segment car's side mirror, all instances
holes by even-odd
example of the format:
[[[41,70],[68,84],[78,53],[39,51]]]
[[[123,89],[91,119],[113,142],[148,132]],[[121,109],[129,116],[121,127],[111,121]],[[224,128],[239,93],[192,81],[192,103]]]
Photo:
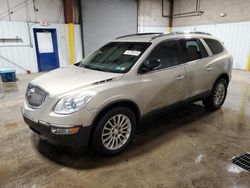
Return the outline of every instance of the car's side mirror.
[[[142,73],[148,72],[153,70],[161,66],[161,62],[160,59],[154,58],[150,58],[152,59],[149,59],[145,62],[143,64],[141,70]]]

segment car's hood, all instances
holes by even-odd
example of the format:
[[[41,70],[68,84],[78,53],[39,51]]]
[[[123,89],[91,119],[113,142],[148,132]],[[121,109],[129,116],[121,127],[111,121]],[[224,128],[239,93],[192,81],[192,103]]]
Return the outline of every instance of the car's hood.
[[[54,70],[38,77],[33,80],[32,81],[33,84],[39,86],[48,92],[52,96],[57,95],[66,94],[65,93],[93,85],[95,85],[106,81],[107,80],[116,79],[121,78],[122,74],[111,73],[93,70],[75,66],[71,66],[65,67]]]

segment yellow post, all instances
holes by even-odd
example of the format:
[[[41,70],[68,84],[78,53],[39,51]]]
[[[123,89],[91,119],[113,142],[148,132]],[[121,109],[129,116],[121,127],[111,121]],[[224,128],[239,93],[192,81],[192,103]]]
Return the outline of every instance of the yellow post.
[[[168,32],[172,32],[172,27],[169,27],[168,30]]]
[[[247,66],[247,71],[250,71],[250,54],[249,54]]]
[[[74,45],[74,24],[70,23],[69,25],[68,23],[68,27],[69,43],[69,55],[70,59],[68,60],[70,60],[70,64],[74,64],[74,52],[75,54]]]

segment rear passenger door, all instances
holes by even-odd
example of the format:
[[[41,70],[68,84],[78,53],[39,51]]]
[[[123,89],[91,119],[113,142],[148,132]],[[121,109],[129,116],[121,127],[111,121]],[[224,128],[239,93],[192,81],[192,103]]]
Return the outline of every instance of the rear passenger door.
[[[144,104],[144,113],[176,103],[181,101],[185,99],[185,83],[184,85],[185,77],[185,70],[184,65],[180,65],[180,60],[178,46],[178,42],[175,40],[171,41],[167,41],[160,44],[155,47],[146,60],[152,59],[156,59],[161,62],[161,66],[160,66],[153,70],[148,72],[143,73],[139,73],[141,77],[142,83],[141,91]],[[138,70],[140,71],[142,67]]]
[[[183,39],[179,40],[180,49],[181,51],[182,63],[184,63],[186,71],[186,78],[185,82],[186,88],[186,97],[189,98],[194,97],[200,94],[202,94],[206,92],[210,89],[211,82],[213,82],[213,68],[211,64],[210,63],[210,59],[208,54],[205,48],[200,40],[196,38],[187,39]]]

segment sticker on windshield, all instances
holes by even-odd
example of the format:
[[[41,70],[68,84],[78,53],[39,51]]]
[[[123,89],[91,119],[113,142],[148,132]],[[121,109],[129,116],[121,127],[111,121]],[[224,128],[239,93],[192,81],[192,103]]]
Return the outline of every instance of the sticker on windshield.
[[[136,56],[140,55],[141,52],[136,50],[126,50],[124,53],[124,55],[127,55]]]
[[[117,70],[121,70],[121,71],[125,70],[125,67],[116,67]]]

